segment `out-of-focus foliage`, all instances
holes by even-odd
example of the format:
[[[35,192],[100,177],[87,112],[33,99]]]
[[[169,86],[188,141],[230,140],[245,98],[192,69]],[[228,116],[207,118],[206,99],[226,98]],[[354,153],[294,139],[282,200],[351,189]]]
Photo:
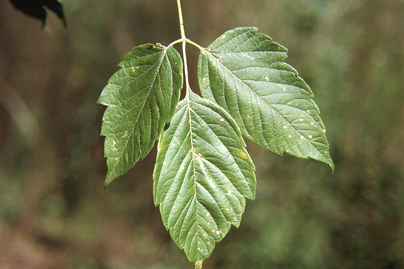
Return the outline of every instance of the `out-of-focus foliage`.
[[[272,154],[247,142],[248,149],[256,166],[258,183],[255,201],[248,203],[240,228],[236,231],[232,229],[205,264],[204,268],[362,268],[403,268],[404,252],[403,222],[404,214],[404,95],[402,77],[404,69],[404,3],[400,0],[374,1],[266,0],[183,1],[186,36],[205,47],[227,29],[253,25],[290,49],[287,62],[295,67],[312,88],[325,125],[335,168],[333,176],[327,166],[317,162]],[[174,1],[125,0],[121,1],[64,1],[64,10],[70,26],[65,31],[55,15],[49,15],[51,33],[45,33],[39,29],[40,23],[15,10],[8,1],[0,2],[0,140],[0,268],[20,268],[28,265],[32,268],[193,268],[166,232],[152,198],[152,173],[155,160],[155,150],[120,180],[103,189],[103,183],[106,170],[103,154],[103,138],[99,136],[103,107],[95,103],[110,75],[117,71],[116,63],[134,46],[146,43],[168,43],[180,37]],[[190,70],[196,70],[197,50],[189,48]],[[190,86],[197,89],[196,71]]]

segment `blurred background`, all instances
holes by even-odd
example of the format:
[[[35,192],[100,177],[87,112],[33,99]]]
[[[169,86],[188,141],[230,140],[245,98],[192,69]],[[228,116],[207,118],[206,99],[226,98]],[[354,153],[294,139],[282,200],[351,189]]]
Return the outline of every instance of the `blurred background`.
[[[325,125],[335,168],[334,175],[327,165],[311,160],[302,160],[287,155],[279,156],[264,150],[247,141],[249,151],[256,165],[258,187],[255,201],[249,201],[239,229],[233,228],[204,263],[205,268],[404,268],[404,0],[254,0],[183,0],[183,10],[187,37],[205,47],[227,30],[240,26],[255,26],[289,49],[288,63],[295,67],[312,88]],[[117,64],[132,47],[142,44],[159,42],[166,45],[180,37],[176,0],[148,0],[88,1],[64,0],[64,8],[68,26],[66,30],[53,13],[48,13],[47,30],[41,30],[41,22],[15,10],[9,1],[0,1],[0,268],[112,268],[194,268],[183,252],[178,249],[163,226],[158,208],[154,207],[152,193],[152,175],[156,153],[155,149],[125,175],[114,181],[107,189],[102,189],[107,167],[103,154],[103,138],[99,135],[104,107],[95,103],[109,77],[118,69]],[[198,50],[188,45],[191,85],[197,92],[196,69]]]

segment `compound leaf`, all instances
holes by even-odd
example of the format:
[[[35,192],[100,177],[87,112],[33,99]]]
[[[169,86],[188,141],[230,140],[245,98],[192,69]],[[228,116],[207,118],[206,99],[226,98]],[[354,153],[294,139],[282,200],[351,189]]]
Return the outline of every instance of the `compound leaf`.
[[[245,27],[231,30],[226,32],[205,49],[201,49],[198,65],[198,80],[203,97],[216,103],[227,111],[235,119],[243,134],[261,147],[278,154],[285,152],[301,158],[311,158],[329,164],[333,170],[334,166],[329,153],[329,146],[325,133],[325,127],[319,115],[319,110],[312,98],[313,94],[310,88],[293,67],[283,62],[287,57],[287,49],[272,40],[266,35],[257,32],[257,27]]]
[[[201,265],[202,261],[210,255],[216,243],[220,241],[229,231],[231,224],[239,226],[246,202],[244,198],[255,199],[256,180],[254,172],[255,168],[247,152],[239,129],[236,123],[228,113],[217,105],[189,91],[189,97],[180,102],[169,126],[159,141],[157,160],[153,176],[154,182],[154,201],[156,205],[160,205],[160,210],[165,227],[170,230],[171,236],[181,250],[183,248],[189,260],[196,262],[196,265]]]
[[[182,75],[183,70],[182,60],[178,52],[172,47],[168,48],[159,44],[146,44],[134,48],[131,52],[125,55],[119,66],[123,68],[112,75],[97,102],[108,106],[104,114],[101,135],[105,136],[104,154],[107,158],[108,170],[105,185],[109,184],[112,180],[123,174],[135,165],[138,160],[145,157],[150,151],[163,130],[166,123],[168,123],[173,115],[178,102],[183,82]]]

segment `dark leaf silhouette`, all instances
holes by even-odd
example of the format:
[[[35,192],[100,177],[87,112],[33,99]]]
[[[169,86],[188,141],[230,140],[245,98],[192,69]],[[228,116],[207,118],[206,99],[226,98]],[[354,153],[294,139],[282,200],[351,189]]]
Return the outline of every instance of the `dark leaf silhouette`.
[[[45,25],[47,14],[45,7],[50,10],[54,12],[59,18],[62,22],[65,28],[67,27],[67,22],[63,12],[63,5],[59,1],[55,0],[10,0],[16,9],[18,9],[30,16],[42,20],[42,27],[46,26]]]

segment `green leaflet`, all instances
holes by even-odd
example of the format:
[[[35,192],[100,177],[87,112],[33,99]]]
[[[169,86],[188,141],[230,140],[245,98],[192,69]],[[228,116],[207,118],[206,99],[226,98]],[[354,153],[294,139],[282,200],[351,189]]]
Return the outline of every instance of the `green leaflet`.
[[[189,260],[196,262],[200,265],[202,260],[210,256],[216,242],[220,241],[229,231],[231,224],[239,226],[246,202],[245,198],[254,199],[256,187],[255,168],[246,150],[240,131],[235,122],[227,112],[215,104],[198,96],[189,90],[189,103],[187,98],[180,102],[168,128],[159,142],[157,160],[154,172],[154,200],[156,205],[160,205],[160,210],[165,227],[170,230],[171,236],[178,246],[184,250]]]
[[[99,97],[98,103],[108,106],[104,114],[101,135],[105,136],[104,154],[107,158],[108,171],[105,184],[108,185],[112,180],[125,173],[141,158],[145,157],[150,151],[163,130],[165,125],[169,122],[174,113],[178,103],[183,81],[182,77],[183,69],[182,59],[177,51],[172,47],[168,48],[161,45],[146,44],[134,48],[131,52],[126,55],[118,66],[123,67],[113,75]]]
[[[329,145],[326,138],[324,125],[319,115],[319,109],[312,99],[313,95],[311,90],[294,68],[283,62],[287,57],[287,49],[279,44],[272,41],[270,37],[257,32],[257,28],[250,27],[232,29],[226,32],[212,43],[206,50],[201,50],[198,65],[198,79],[203,97],[216,103],[227,111],[235,119],[243,134],[261,147],[278,154],[285,152],[301,158],[311,158],[327,163],[334,169],[334,165],[329,153]]]

